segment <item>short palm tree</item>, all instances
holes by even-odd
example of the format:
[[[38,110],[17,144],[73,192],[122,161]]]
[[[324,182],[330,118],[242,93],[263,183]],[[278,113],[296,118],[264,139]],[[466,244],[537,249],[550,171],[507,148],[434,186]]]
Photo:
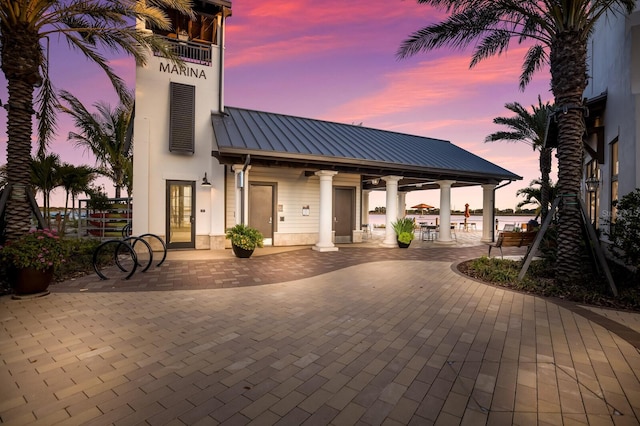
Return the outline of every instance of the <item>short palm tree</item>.
[[[42,192],[43,196],[43,213],[46,223],[50,228],[50,194],[54,189],[60,185],[59,173],[60,159],[57,154],[41,154],[31,160],[31,183],[36,190]]]
[[[136,19],[160,29],[170,29],[170,21],[161,7],[172,8],[190,16],[192,12],[189,0],[124,0],[102,1],[72,0],[0,0],[0,67],[7,81],[8,93],[8,135],[7,150],[8,182],[14,187],[14,194],[9,200],[6,211],[7,222],[6,235],[10,241],[30,229],[30,207],[26,198],[30,177],[31,144],[33,127],[34,103],[39,112],[37,116],[39,140],[42,154],[55,128],[55,114],[56,96],[52,83],[49,79],[46,46],[49,41],[63,40],[72,50],[80,53],[103,70],[122,99],[126,97],[127,92],[123,80],[114,73],[106,57],[102,54],[101,49],[125,52],[133,56],[137,64],[142,65],[146,62],[148,49],[160,51],[162,55],[174,61],[178,59],[167,42],[136,24]]]
[[[543,104],[539,95],[538,98],[538,105],[532,105],[531,112],[516,102],[505,104],[505,108],[516,114],[511,117],[497,117],[493,119],[493,123],[505,126],[510,129],[496,132],[487,136],[484,142],[505,141],[526,143],[539,152],[539,166],[541,174],[540,185],[541,198],[540,199],[541,215],[543,222],[546,217],[548,211],[550,199],[550,176],[552,165],[552,148],[545,146],[545,138],[547,131],[547,126],[552,107],[549,102]]]
[[[60,185],[65,191],[65,198],[64,217],[62,229],[62,233],[64,233],[69,216],[73,216],[75,209],[75,200],[78,195],[89,190],[91,184],[95,179],[97,173],[95,169],[84,165],[78,166],[66,163],[63,163],[58,169]],[[67,215],[70,195],[71,197],[71,207],[70,214]]]
[[[132,163],[131,151],[127,139],[127,131],[132,117],[133,103],[127,100],[113,110],[108,104],[100,102],[93,104],[98,113],[90,113],[79,100],[69,92],[61,91],[61,97],[69,106],[62,105],[58,107],[65,113],[71,115],[74,119],[75,126],[79,129],[79,133],[69,132],[68,139],[74,142],[77,147],[81,147],[90,152],[95,156],[98,167],[97,172],[112,180],[115,187],[115,196],[120,199],[122,187],[127,187],[127,175]]]
[[[530,42],[523,64],[520,82],[521,90],[531,81],[532,75],[546,64],[550,67],[552,92],[554,96],[555,109],[562,112],[556,115],[558,128],[558,195],[567,201],[560,204],[558,226],[557,277],[564,282],[578,281],[583,267],[580,263],[581,233],[575,231],[581,227],[581,213],[575,197],[579,196],[582,171],[584,122],[584,107],[582,98],[587,82],[587,48],[588,40],[598,20],[608,13],[632,13],[637,0],[575,0],[569,1],[547,0],[533,1],[511,0],[416,0],[420,3],[433,6],[448,12],[448,17],[441,22],[430,24],[418,30],[402,43],[396,55],[401,58],[447,46],[462,49],[472,45],[474,49],[470,63],[471,67],[488,58],[505,52],[514,38],[517,43]]]
[[[520,208],[531,205],[536,207],[541,213],[542,209],[543,201],[542,181],[537,179],[530,182],[530,186],[517,190],[516,195],[524,197],[524,200],[518,203],[516,207]],[[549,198],[546,201],[548,210],[548,204],[554,200],[556,195],[556,188],[552,181],[548,181],[548,194]]]

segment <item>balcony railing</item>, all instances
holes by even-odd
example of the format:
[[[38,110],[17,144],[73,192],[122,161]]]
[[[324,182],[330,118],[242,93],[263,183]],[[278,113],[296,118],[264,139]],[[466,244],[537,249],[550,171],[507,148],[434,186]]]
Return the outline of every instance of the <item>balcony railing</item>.
[[[212,62],[212,46],[209,44],[186,41],[187,40],[179,40],[174,38],[166,37],[166,39],[172,46],[175,52],[183,61],[191,63],[210,66]],[[162,54],[156,51],[155,56],[162,56]]]

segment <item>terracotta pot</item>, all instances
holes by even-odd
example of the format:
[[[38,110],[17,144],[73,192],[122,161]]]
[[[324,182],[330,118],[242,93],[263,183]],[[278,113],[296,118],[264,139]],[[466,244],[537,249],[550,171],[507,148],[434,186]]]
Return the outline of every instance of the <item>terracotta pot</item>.
[[[245,249],[232,244],[232,248],[234,253],[236,257],[241,258],[250,258],[254,250],[252,249]]]
[[[44,271],[33,268],[25,268],[13,270],[11,283],[16,295],[32,295],[40,293],[48,294],[47,289],[53,280],[54,268],[50,267]]]

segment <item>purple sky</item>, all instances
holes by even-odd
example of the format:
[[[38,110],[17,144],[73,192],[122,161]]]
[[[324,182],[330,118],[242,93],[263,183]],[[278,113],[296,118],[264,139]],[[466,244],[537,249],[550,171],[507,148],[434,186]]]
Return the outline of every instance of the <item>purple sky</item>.
[[[518,89],[518,78],[525,48],[514,44],[506,55],[483,62],[472,70],[468,68],[470,52],[439,50],[400,61],[394,56],[402,40],[425,24],[442,19],[442,15],[429,7],[407,0],[379,1],[244,0],[235,0],[233,4],[233,16],[227,20],[225,95],[226,105],[333,121],[448,140],[523,177],[522,181],[515,182],[497,192],[496,205],[501,208],[513,208],[520,199],[515,196],[516,190],[526,186],[539,175],[537,153],[523,143],[483,143],[485,137],[500,128],[492,123],[493,117],[511,115],[504,107],[504,103],[516,101],[526,106],[536,103],[538,94],[546,101],[551,99],[548,71],[539,72],[524,93]],[[55,86],[72,92],[88,106],[97,101],[117,102],[108,82],[98,69],[53,40],[50,56],[50,72]],[[64,161],[77,164],[94,162],[89,156],[66,141],[66,134],[73,129],[66,117],[61,117],[58,136],[51,147]],[[482,189],[478,188],[452,190],[452,207],[462,210],[467,201],[471,208],[482,208]],[[132,59],[114,57],[112,66],[134,87],[135,71]],[[438,191],[417,191],[407,195],[407,206],[423,202],[436,206],[440,204]],[[0,163],[6,162],[6,112],[0,109]],[[385,205],[384,192],[371,195],[370,208]],[[6,103],[6,84],[3,78],[0,99]]]

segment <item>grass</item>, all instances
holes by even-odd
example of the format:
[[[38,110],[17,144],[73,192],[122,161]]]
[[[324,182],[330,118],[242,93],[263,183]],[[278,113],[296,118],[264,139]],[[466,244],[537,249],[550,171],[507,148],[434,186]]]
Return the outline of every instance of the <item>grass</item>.
[[[637,273],[635,274],[616,264],[610,264],[609,266],[619,293],[619,297],[614,297],[605,278],[592,273],[586,273],[579,282],[564,285],[555,279],[553,265],[541,260],[532,262],[523,280],[519,281],[517,277],[522,267],[522,261],[505,260],[483,257],[460,263],[458,267],[460,272],[471,277],[487,283],[535,295],[558,298],[571,301],[603,307],[630,310],[640,312],[640,280]]]

